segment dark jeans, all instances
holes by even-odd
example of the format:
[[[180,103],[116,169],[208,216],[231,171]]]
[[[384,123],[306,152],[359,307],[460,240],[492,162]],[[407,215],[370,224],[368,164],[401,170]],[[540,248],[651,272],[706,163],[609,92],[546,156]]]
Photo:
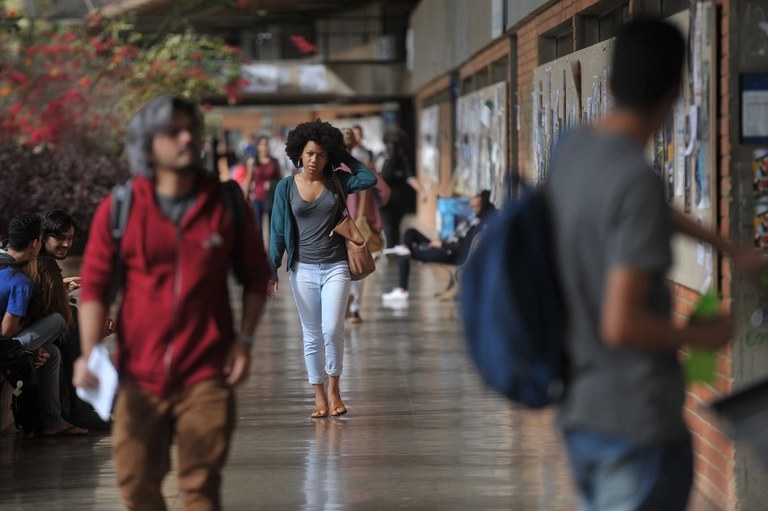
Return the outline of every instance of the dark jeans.
[[[418,261],[425,262],[455,263],[457,255],[452,252],[442,248],[437,248],[429,246],[431,240],[416,229],[408,229],[403,236],[404,244],[410,249],[412,258]],[[410,258],[404,258],[399,259],[399,287],[407,290],[410,271]]]
[[[691,439],[687,437],[663,444],[644,445],[629,440],[584,430],[566,432],[565,438],[571,464],[582,499],[581,511],[682,511],[686,509],[693,478],[693,457]]]
[[[263,228],[263,220],[265,212],[264,202],[260,200],[252,200],[252,206],[254,214],[255,221],[258,228],[259,232],[262,232]]]
[[[267,206],[266,201],[259,201],[255,200],[251,202],[256,225],[260,234],[266,230],[267,236],[267,248],[268,246],[268,240],[270,224],[271,222],[272,208]],[[267,221],[266,228],[264,225],[264,219],[265,215]]]
[[[383,229],[386,239],[387,249],[399,244],[400,244],[400,224],[404,216],[404,212],[391,208],[382,208],[380,211],[383,225]]]

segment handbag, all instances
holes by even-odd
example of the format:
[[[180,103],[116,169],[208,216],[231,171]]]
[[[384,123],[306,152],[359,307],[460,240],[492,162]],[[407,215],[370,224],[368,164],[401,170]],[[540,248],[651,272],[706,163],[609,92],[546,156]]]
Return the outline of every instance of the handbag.
[[[355,224],[368,245],[369,250],[373,253],[380,251],[384,248],[384,241],[382,236],[372,228],[364,214],[366,205],[366,201],[369,194],[369,190],[367,190],[360,192],[360,198],[358,204],[358,211],[355,220]]]
[[[375,263],[372,256],[365,239],[352,219],[350,215],[346,201],[346,197],[339,181],[334,176],[334,183],[343,203],[342,218],[332,231],[331,235],[335,234],[345,237],[350,274],[352,281],[360,280],[372,273],[375,269]]]

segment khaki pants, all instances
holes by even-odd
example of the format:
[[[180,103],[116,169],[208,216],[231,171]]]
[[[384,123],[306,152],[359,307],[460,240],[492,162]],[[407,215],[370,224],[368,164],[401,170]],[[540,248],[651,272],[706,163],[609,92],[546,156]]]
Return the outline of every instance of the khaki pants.
[[[225,461],[234,427],[235,408],[234,393],[224,382],[212,379],[198,382],[188,388],[166,397],[157,396],[146,392],[129,382],[121,384],[114,409],[113,441],[114,455],[118,484],[127,509],[145,511],[166,510],[161,490],[162,481],[170,468],[170,448],[173,436],[178,438],[178,486],[182,495],[183,509],[187,511],[220,510],[221,470]]]

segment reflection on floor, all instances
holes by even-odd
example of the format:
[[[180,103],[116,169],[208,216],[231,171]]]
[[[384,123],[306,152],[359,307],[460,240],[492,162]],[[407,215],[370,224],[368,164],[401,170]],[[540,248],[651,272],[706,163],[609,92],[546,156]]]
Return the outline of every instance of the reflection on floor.
[[[341,392],[350,412],[341,418],[311,420],[312,396],[303,362],[298,318],[285,274],[278,299],[270,302],[255,345],[253,377],[239,393],[238,429],[225,474],[223,497],[226,509],[231,510],[500,510],[570,510],[576,507],[562,446],[553,426],[553,412],[522,412],[484,389],[466,357],[454,302],[440,302],[431,297],[445,284],[444,277],[426,265],[413,265],[411,295],[407,307],[383,307],[379,296],[395,284],[396,264],[382,262],[377,272],[367,279],[360,325],[348,326]],[[95,434],[86,438],[22,439],[7,430],[0,438],[0,506],[4,511],[83,510],[105,511],[122,509],[114,481],[109,435]],[[164,487],[169,509],[181,509],[173,472]]]

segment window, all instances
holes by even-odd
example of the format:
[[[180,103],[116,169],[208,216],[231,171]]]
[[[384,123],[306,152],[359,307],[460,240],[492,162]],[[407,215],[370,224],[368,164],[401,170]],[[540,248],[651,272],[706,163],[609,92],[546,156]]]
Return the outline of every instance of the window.
[[[624,23],[629,20],[629,13],[628,2],[625,0],[620,1],[613,0],[600,3],[582,12],[577,18],[576,23],[577,29],[576,44],[578,49],[585,48],[614,37],[618,28]]]
[[[543,64],[574,52],[573,29],[571,21],[543,35],[539,39],[539,63]]]

